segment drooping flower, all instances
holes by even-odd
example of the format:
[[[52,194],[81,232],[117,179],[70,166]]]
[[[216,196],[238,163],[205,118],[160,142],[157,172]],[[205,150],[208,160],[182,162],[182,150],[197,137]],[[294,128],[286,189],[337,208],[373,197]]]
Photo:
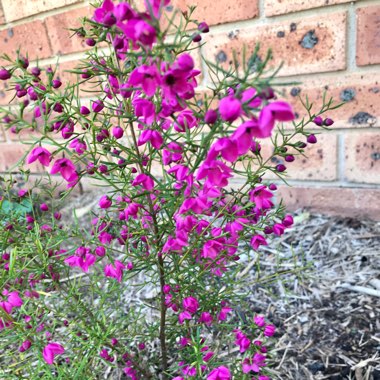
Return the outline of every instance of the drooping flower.
[[[149,176],[143,173],[142,173],[138,175],[137,175],[135,179],[133,180],[132,185],[135,186],[141,185],[145,190],[149,191],[153,189],[154,187],[154,183],[153,179]]]
[[[31,152],[28,157],[27,162],[29,165],[37,160],[44,166],[48,167],[50,164],[51,153],[46,149],[42,147],[35,147]]]
[[[72,162],[72,161],[66,158],[62,158],[55,161],[52,168],[50,172],[51,174],[55,174],[60,173],[65,180],[71,183],[76,174],[76,170],[75,166]]]
[[[104,273],[106,277],[111,277],[115,278],[118,282],[121,282],[123,276],[123,272],[125,269],[126,268],[124,264],[117,260],[115,260],[114,265],[110,264],[106,265],[104,269]]]
[[[210,372],[211,373],[207,376],[207,380],[231,380],[231,375],[230,371],[227,367],[223,366],[219,366],[221,367],[216,368]]]
[[[7,297],[7,301],[0,301],[0,308],[2,308],[5,312],[9,314],[12,312],[13,308],[17,307],[17,308],[22,306],[23,302],[19,295],[18,291],[9,292],[5,289],[2,294],[3,294],[3,296]]]
[[[43,350],[43,357],[47,364],[52,365],[56,356],[64,353],[65,351],[64,347],[61,344],[54,342],[46,345]]]
[[[255,250],[257,250],[258,249],[260,245],[268,245],[267,241],[266,240],[263,236],[259,235],[254,235],[251,239],[250,243],[252,248]]]
[[[269,104],[262,109],[259,116],[260,135],[255,136],[261,138],[269,137],[274,127],[275,121],[280,121],[285,122],[294,120],[295,116],[293,111],[291,107],[288,103],[281,101],[277,101]]]
[[[81,246],[75,251],[75,255],[70,256],[65,259],[64,262],[69,265],[69,266],[74,267],[76,266],[81,268],[84,272],[88,272],[89,268],[89,267],[94,265],[96,261],[96,256],[90,253],[91,252],[90,248]]]
[[[85,141],[82,139],[76,138],[70,143],[69,147],[74,149],[77,153],[78,155],[82,155],[87,149],[87,145]]]

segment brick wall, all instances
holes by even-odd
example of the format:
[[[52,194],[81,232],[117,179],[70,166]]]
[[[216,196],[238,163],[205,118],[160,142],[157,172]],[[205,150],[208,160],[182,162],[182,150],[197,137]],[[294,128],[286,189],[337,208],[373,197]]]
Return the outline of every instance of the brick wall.
[[[334,131],[320,135],[320,143],[311,149],[309,160],[300,158],[290,165],[292,188],[281,187],[280,192],[291,209],[303,206],[315,210],[352,216],[360,215],[380,219],[380,4],[380,0],[216,0],[174,0],[174,5],[183,9],[192,4],[199,5],[195,15],[201,20],[205,18],[212,27],[207,39],[209,43],[203,53],[211,60],[217,60],[224,65],[228,65],[232,58],[232,50],[241,51],[242,43],[252,50],[259,40],[264,49],[272,47],[274,55],[273,65],[285,62],[280,74],[283,80],[302,82],[286,90],[284,96],[293,103],[296,110],[301,114],[301,110],[297,95],[308,95],[311,100],[320,101],[325,88],[338,100],[347,102],[346,106],[334,111],[330,116],[335,120]],[[72,77],[62,70],[72,68],[81,57],[85,48],[84,42],[77,38],[69,39],[70,33],[66,29],[76,25],[76,18],[90,14],[89,0],[0,0],[0,52],[13,56],[20,45],[23,51],[28,51],[31,60],[39,59],[41,65],[54,64],[58,55],[62,63],[61,76],[68,80]],[[10,168],[25,151],[25,147],[13,136],[0,129],[0,172]],[[6,104],[10,97],[1,82],[0,93],[0,104]],[[207,85],[207,73],[203,73],[203,86]],[[33,171],[41,170],[36,166]]]

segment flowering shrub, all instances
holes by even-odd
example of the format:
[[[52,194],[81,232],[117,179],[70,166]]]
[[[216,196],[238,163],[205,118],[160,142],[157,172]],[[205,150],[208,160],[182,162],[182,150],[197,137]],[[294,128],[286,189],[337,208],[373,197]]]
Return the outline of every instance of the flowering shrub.
[[[213,380],[246,379],[265,380],[270,378],[270,340],[276,329],[265,316],[253,314],[244,292],[247,258],[260,254],[260,246],[267,245],[270,234],[281,235],[294,223],[292,217],[285,214],[283,206],[274,204],[275,185],[266,183],[263,176],[270,172],[285,179],[286,167],[282,162],[292,162],[318,139],[305,129],[311,123],[326,128],[333,120],[320,116],[334,107],[330,99],[317,111],[305,100],[306,116],[297,123],[291,106],[276,95],[273,84],[274,74],[266,70],[270,55],[255,68],[244,64],[227,70],[206,61],[213,86],[203,93],[197,90],[200,74],[193,57],[209,28],[206,23],[191,19],[193,7],[179,19],[165,11],[170,0],[145,0],[145,10],[138,11],[127,2],[115,4],[110,0],[104,0],[77,31],[92,48],[76,72],[80,77],[77,83],[64,88],[53,68],[29,68],[29,61],[20,54],[16,62],[0,71],[0,80],[10,80],[11,90],[20,101],[16,107],[4,110],[3,121],[13,133],[34,129],[40,134],[25,158],[25,163],[44,166],[50,174],[60,177],[68,190],[59,200],[53,197],[56,188],[51,179],[37,181],[36,189],[17,189],[12,181],[3,180],[0,204],[1,293],[0,310],[0,331],[2,350],[6,349],[9,362],[6,372],[28,377],[95,379],[107,371],[121,369],[129,379],[202,379]],[[88,228],[77,221],[65,224],[59,209],[72,189],[78,187],[84,176],[108,188],[98,201],[98,211]],[[260,142],[271,138],[273,152],[269,158],[262,157]],[[79,97],[79,90],[84,84],[89,94],[85,99]],[[136,298],[126,303],[126,292],[135,292]],[[148,287],[150,297],[137,297]],[[273,164],[274,156],[283,160]]]

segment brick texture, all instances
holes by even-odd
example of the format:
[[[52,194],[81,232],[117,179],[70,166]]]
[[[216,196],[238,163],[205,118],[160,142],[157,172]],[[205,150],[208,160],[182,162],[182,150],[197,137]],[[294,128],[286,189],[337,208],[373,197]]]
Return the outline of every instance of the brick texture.
[[[209,43],[204,50],[204,54],[209,61],[217,62],[227,70],[233,61],[233,50],[238,58],[242,60],[243,45],[246,45],[246,59],[253,72],[258,63],[248,59],[254,50],[256,44],[260,42],[261,48],[259,58],[263,60],[268,48],[272,48],[274,59],[271,66],[277,67],[281,62],[285,63],[279,75],[293,75],[297,74],[338,70],[342,70],[346,67],[345,56],[345,45],[346,13],[336,13],[327,17],[319,16],[291,22],[289,21],[272,25],[258,26],[239,29],[232,29],[228,32],[222,32],[209,35],[207,39]]]
[[[380,184],[380,133],[362,133],[360,134],[350,134],[345,136],[345,157],[346,161],[345,170],[345,175],[346,179],[352,182],[361,182],[376,184]]]
[[[288,87],[283,90],[284,98],[291,103],[300,119],[308,115],[301,103],[300,97],[304,101],[307,96],[314,105],[313,112],[318,112],[322,104],[323,96],[326,90],[327,96],[333,98],[336,103],[344,102],[341,107],[328,113],[328,116],[335,121],[334,128],[351,128],[380,127],[380,72],[374,71],[371,73],[359,74],[359,73],[336,76],[327,78],[322,81],[318,78],[313,79],[307,78],[300,78],[300,84]]]
[[[282,198],[290,211],[296,210],[300,208],[304,208],[311,211],[342,216],[347,216],[353,218],[369,218],[375,220],[380,220],[378,201],[380,198],[380,189],[369,189],[330,187],[315,188],[307,187],[289,187],[283,186],[279,188],[278,198]]]
[[[189,6],[196,6],[196,10],[193,14],[194,18],[200,21],[206,20],[209,25],[221,24],[235,21],[251,19],[257,17],[258,13],[258,0],[237,0],[233,2],[229,0],[218,0],[217,3],[212,0],[178,0],[173,3],[174,7],[177,7],[184,11],[188,10]]]
[[[361,1],[359,0],[299,0],[265,0],[265,16],[272,16],[304,10],[309,9],[323,7],[327,5],[331,5]]]
[[[38,14],[43,12],[62,7],[83,1],[81,0],[45,0],[41,1],[37,0],[2,0],[5,15],[7,22],[18,20],[29,16]]]
[[[17,49],[21,48],[21,53],[24,55],[28,54],[29,60],[41,59],[50,57],[52,54],[47,33],[44,22],[39,20],[34,21],[14,27],[10,27],[0,32],[0,52],[3,54],[8,54],[11,58],[15,58]],[[6,65],[8,62],[0,58],[0,65]]]
[[[380,4],[377,5],[358,9],[357,12],[357,52],[356,61],[359,66],[376,64],[380,64]]]
[[[83,8],[77,9],[49,17],[46,19],[46,23],[49,33],[50,42],[53,50],[53,54],[58,54],[58,55],[82,51],[88,48],[84,41],[84,39],[76,35],[73,36],[73,31],[69,30],[71,28],[76,28],[81,26],[80,18],[91,15],[90,7],[85,7]]]
[[[17,172],[17,165],[20,161],[27,153],[30,147],[26,145],[15,143],[10,144],[4,143],[0,143],[0,172],[4,172],[8,171]],[[34,164],[28,165],[28,169],[32,172],[44,172],[43,166],[38,163],[37,164],[33,163]]]
[[[274,168],[278,164],[284,164],[287,168],[286,172],[290,179],[299,180],[328,181],[336,180],[337,176],[337,136],[331,133],[319,135],[317,144],[309,144],[305,151],[305,156],[297,155],[295,160],[291,163],[286,162],[282,156],[276,156],[271,159],[271,164]],[[272,156],[273,147],[269,139],[267,139],[260,142],[262,149],[261,154],[265,160]],[[275,174],[271,173],[265,178],[274,179],[278,178]],[[289,154],[294,153],[290,150],[287,150]]]

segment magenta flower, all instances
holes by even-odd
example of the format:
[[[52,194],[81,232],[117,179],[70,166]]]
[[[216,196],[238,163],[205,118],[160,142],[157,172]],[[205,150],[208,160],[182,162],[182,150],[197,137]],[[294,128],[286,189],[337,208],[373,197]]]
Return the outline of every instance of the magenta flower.
[[[222,119],[229,122],[232,122],[238,118],[242,113],[242,109],[241,102],[233,96],[229,96],[220,100],[219,107],[219,111]]]
[[[189,110],[185,110],[180,113],[177,117],[176,121],[174,124],[174,129],[178,132],[185,132],[185,131],[194,127],[197,125],[198,121],[193,112],[193,111]]]
[[[55,174],[60,173],[65,180],[69,182],[72,182],[76,174],[75,167],[75,166],[70,160],[66,158],[62,158],[55,161],[52,168],[50,172],[51,174]]]
[[[61,344],[54,342],[52,343],[47,344],[43,350],[43,357],[47,364],[52,365],[56,356],[64,353],[65,351],[64,347]]]
[[[99,207],[103,209],[107,209],[107,208],[111,207],[112,203],[112,201],[107,195],[103,195],[100,200],[99,203]]]
[[[274,335],[276,331],[276,329],[274,325],[268,324],[270,325],[265,326],[264,331],[264,335],[268,337],[270,337]]]
[[[11,313],[13,308],[16,307],[21,307],[23,303],[22,299],[19,296],[19,292],[15,291],[9,293],[6,289],[2,294],[7,297],[7,301],[0,301],[0,308],[2,308],[5,312],[9,314]]]
[[[106,265],[104,269],[104,273],[106,277],[112,277],[116,279],[117,279],[118,282],[121,282],[123,275],[123,271],[126,268],[124,264],[117,260],[115,260],[114,265],[110,264]]]
[[[120,27],[120,28],[129,39],[136,43],[139,42],[143,45],[150,47],[156,41],[156,37],[157,33],[155,28],[151,25],[145,21],[137,18],[129,20],[126,24],[121,23],[117,25]]]
[[[275,225],[274,223],[273,229],[273,233],[276,235],[281,236],[283,233],[284,235],[285,227],[284,225],[280,223],[276,223]]]
[[[183,298],[182,305],[184,309],[184,310],[189,312],[192,314],[196,313],[199,307],[199,304],[196,298],[190,296],[184,299]]]
[[[268,190],[266,190],[266,186],[265,185],[261,185],[251,190],[249,194],[251,202],[255,203],[255,209],[259,210],[263,210],[271,208],[273,204],[270,199],[274,196],[272,192]]]
[[[265,325],[265,320],[264,316],[258,315],[257,314],[254,318],[254,323],[259,327],[264,327]]]
[[[141,85],[142,89],[145,93],[149,97],[154,95],[158,86],[160,85],[161,79],[156,65],[149,66],[145,65],[142,65],[131,72],[128,83],[131,87],[136,87]]]
[[[78,155],[82,155],[87,149],[87,145],[85,141],[81,139],[76,138],[70,143],[69,147],[74,149]]]
[[[92,104],[92,110],[96,113],[98,113],[102,111],[104,107],[104,103],[100,100],[99,99],[95,101]]]
[[[90,248],[85,247],[81,246],[75,251],[75,255],[70,256],[65,259],[64,262],[69,265],[69,266],[74,267],[76,266],[81,268],[84,272],[88,272],[89,268],[89,267],[94,265],[96,261],[96,256],[90,253],[91,252]]]
[[[141,173],[142,174],[137,175],[135,179],[133,180],[132,185],[135,186],[141,185],[145,190],[149,191],[153,189],[154,187],[154,183],[153,179],[149,176],[145,174]]]
[[[208,154],[208,159],[215,159],[219,153],[220,153],[223,158],[228,161],[232,163],[236,161],[239,155],[238,144],[238,142],[226,137],[221,137],[223,138],[218,139],[212,146]]]
[[[260,372],[260,368],[266,365],[265,362],[266,358],[265,356],[258,353],[256,353],[251,359],[249,358],[244,359],[242,366],[243,373],[249,373],[252,371],[256,373]]]
[[[138,146],[140,146],[144,144],[149,141],[155,149],[160,149],[163,143],[163,138],[161,135],[158,131],[154,130],[147,129],[147,130],[142,131],[138,141]]]
[[[210,372],[211,373],[207,376],[207,380],[231,380],[231,374],[228,368],[224,366],[219,366],[221,367],[216,368]]]
[[[229,314],[232,310],[232,308],[224,306],[224,307],[221,308],[221,310],[218,315],[218,320],[221,321],[225,321],[227,318],[228,312]]]
[[[185,312],[181,312],[178,317],[179,323],[180,324],[182,325],[183,324],[185,320],[190,320],[192,319],[192,315],[187,311],[183,311]]]
[[[240,330],[236,330],[238,331],[235,331],[235,338],[236,336],[235,344],[239,346],[240,348],[240,353],[243,353],[249,349],[251,342],[244,333],[243,334]]]
[[[259,120],[261,135],[255,137],[269,137],[274,127],[275,121],[280,121],[285,122],[294,120],[295,116],[290,105],[288,103],[280,101],[276,101],[271,103],[263,108],[260,113]]]
[[[37,160],[44,166],[48,167],[50,163],[51,153],[46,149],[42,147],[35,147],[31,152],[28,157],[27,162],[29,165]]]
[[[252,248],[255,250],[258,250],[259,246],[264,245],[268,245],[268,244],[266,240],[263,236],[259,235],[254,235],[251,239],[250,243]]]
[[[19,348],[19,352],[24,352],[26,351],[31,347],[32,343],[30,340],[25,340],[21,345]]]
[[[11,73],[6,69],[1,69],[0,72],[0,80],[7,80],[11,78]]]
[[[119,139],[123,136],[124,132],[123,128],[120,127],[120,126],[116,126],[112,128],[112,132],[113,136],[117,139]]]

